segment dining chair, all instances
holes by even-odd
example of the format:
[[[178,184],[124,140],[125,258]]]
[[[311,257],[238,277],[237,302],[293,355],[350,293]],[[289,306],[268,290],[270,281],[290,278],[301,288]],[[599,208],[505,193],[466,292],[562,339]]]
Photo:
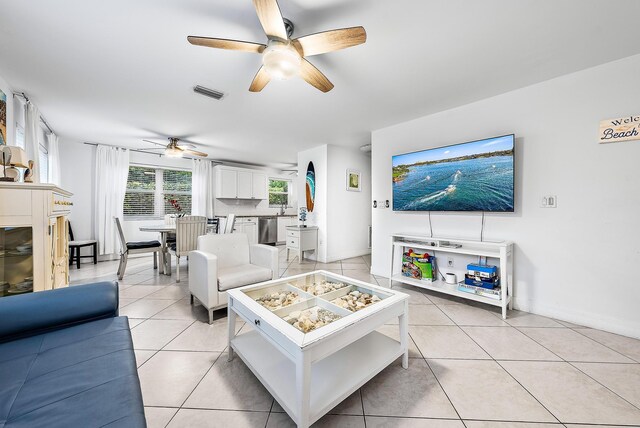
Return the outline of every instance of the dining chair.
[[[114,220],[116,224],[121,245],[120,262],[117,273],[119,281],[123,279],[129,255],[153,252],[154,269],[158,269],[158,253],[162,250],[160,242],[156,240],[152,241],[144,241],[130,242],[126,241],[119,218],[114,216]]]
[[[176,270],[177,278],[176,282],[180,283],[180,260],[181,256],[188,256],[189,252],[197,249],[197,241],[198,237],[206,234],[207,220],[206,216],[185,216],[176,219],[176,242],[169,247],[171,253],[176,256]]]
[[[219,228],[219,219],[217,218],[208,218],[207,221],[207,233],[210,234],[218,234]]]
[[[97,264],[97,240],[75,240],[72,228],[70,222],[68,222],[69,242],[68,244],[69,248],[69,266],[73,265],[75,258],[77,269],[80,269],[80,264],[81,258],[93,258],[93,264]],[[81,249],[84,247],[91,247],[91,254],[82,256],[81,253]]]
[[[228,214],[225,225],[224,232],[225,234],[232,233],[233,233],[234,228],[235,224],[235,214]]]

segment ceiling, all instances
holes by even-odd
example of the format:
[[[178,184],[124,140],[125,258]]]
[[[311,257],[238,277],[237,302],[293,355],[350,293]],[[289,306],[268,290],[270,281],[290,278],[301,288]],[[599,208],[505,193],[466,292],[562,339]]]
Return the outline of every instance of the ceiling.
[[[260,42],[267,41],[250,0],[115,0],[107,1],[65,0],[0,0],[0,74],[16,91],[25,91],[64,141],[90,141],[130,147],[145,147],[141,139],[173,134],[196,142],[214,158],[283,167],[296,161],[296,152],[325,143],[357,147],[370,141],[370,131],[614,60],[640,53],[639,0],[324,0],[279,0],[283,15],[295,23],[295,37],[334,28],[363,25],[369,34],[367,44],[310,59],[336,86],[326,95],[300,80],[270,83],[260,94],[247,92],[262,59],[256,54],[208,49],[187,44],[188,34]],[[196,83],[228,94],[221,102],[191,92]]]

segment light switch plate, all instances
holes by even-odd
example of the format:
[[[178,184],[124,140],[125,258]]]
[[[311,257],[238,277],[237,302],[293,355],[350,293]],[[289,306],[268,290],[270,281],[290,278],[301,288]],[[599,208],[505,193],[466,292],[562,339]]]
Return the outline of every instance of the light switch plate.
[[[541,206],[543,208],[557,208],[557,196],[553,195],[547,195],[542,197]]]

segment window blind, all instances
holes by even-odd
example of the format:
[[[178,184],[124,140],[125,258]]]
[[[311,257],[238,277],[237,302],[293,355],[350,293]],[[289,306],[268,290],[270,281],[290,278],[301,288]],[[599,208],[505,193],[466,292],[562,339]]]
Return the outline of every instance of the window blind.
[[[163,169],[141,166],[130,166],[124,205],[124,217],[155,218],[160,218],[167,214],[173,214],[182,213],[187,215],[191,213],[191,171]],[[175,208],[171,201],[175,201],[180,210]]]
[[[127,183],[127,190],[125,194],[124,207],[124,215],[134,217],[156,216],[155,215],[156,170],[152,168],[141,167],[137,166],[130,166]]]

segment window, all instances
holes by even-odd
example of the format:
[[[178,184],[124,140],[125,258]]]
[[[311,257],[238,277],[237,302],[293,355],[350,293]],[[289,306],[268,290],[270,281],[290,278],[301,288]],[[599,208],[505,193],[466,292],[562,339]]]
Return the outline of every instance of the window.
[[[290,191],[291,185],[291,180],[269,179],[269,206],[274,207],[289,206]]]
[[[178,211],[174,205],[175,204],[180,207],[181,211],[187,214],[191,214],[191,187],[192,183],[191,179],[192,173],[191,171],[174,170],[163,170],[163,176],[164,206],[165,213],[170,214],[178,213]],[[175,200],[174,204],[170,203]]]
[[[167,214],[183,213],[187,215],[191,213],[191,171],[164,169],[130,165],[124,204],[124,216],[130,218],[160,218]],[[175,200],[181,209],[179,212],[169,200]]]
[[[134,166],[130,166],[127,183],[127,189],[125,194],[124,207],[124,217],[133,216],[137,217],[148,216],[155,216],[155,199],[156,169]]]
[[[44,146],[40,144],[39,147],[39,155],[38,162],[40,164],[36,166],[39,168],[40,182],[44,183],[48,183],[48,151]]]

